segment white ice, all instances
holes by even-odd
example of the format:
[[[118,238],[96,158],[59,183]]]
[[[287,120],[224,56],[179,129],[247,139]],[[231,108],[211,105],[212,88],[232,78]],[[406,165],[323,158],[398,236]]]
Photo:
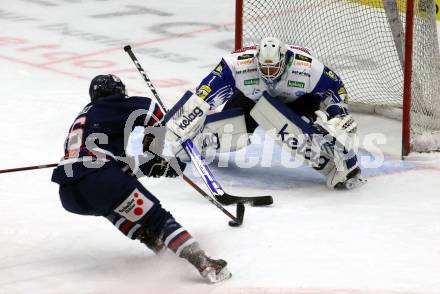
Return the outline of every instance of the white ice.
[[[418,293],[440,293],[440,171],[438,155],[415,155],[404,161],[400,160],[400,122],[370,115],[357,115],[362,143],[370,133],[383,133],[387,143],[367,146],[361,151],[364,165],[383,151],[385,162],[378,167],[364,170],[369,182],[358,190],[341,192],[328,190],[319,174],[307,168],[290,169],[280,164],[281,152],[275,147],[273,166],[241,169],[231,159],[219,158],[229,163],[229,168],[212,167],[217,178],[229,193],[242,195],[269,194],[274,195],[275,205],[264,208],[247,207],[243,227],[229,228],[225,216],[180,179],[142,179],[142,183],[152,191],[213,257],[222,257],[228,261],[233,277],[220,285],[206,285],[193,268],[170,253],[159,259],[139,243],[127,239],[103,218],[78,216],[65,211],[59,203],[57,185],[50,181],[52,169],[0,174],[0,293],[85,293],[327,293]],[[88,101],[88,85],[92,76],[105,72],[115,72],[125,81],[131,94],[152,96],[122,49],[123,45],[131,44],[167,105],[172,105],[186,89],[191,89],[215,66],[221,56],[233,47],[234,27],[234,1],[154,1],[18,0],[2,3],[0,10],[0,81],[1,95],[0,114],[3,130],[0,139],[0,169],[57,162],[62,154],[62,145],[68,129],[77,113]],[[259,156],[261,146],[255,144],[233,156]]]

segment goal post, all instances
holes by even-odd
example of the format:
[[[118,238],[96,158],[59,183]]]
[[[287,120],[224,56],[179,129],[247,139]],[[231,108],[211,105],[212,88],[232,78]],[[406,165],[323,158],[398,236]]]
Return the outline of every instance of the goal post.
[[[411,150],[411,135],[410,137],[411,129],[411,116],[410,116],[412,88],[411,86],[412,82],[412,69],[413,43],[414,9],[414,0],[407,0],[406,19],[405,40],[405,46],[403,50],[405,55],[404,59],[403,72],[404,76],[403,87],[402,119],[402,156],[405,156],[409,154]]]
[[[235,45],[236,49],[258,43],[260,39],[266,36],[274,36],[289,44],[295,44],[310,48],[313,54],[340,75],[346,86],[349,98],[349,106],[351,110],[377,113],[402,120],[402,154],[406,155],[410,152],[440,151],[440,58],[437,32],[435,0],[236,0],[236,30]]]

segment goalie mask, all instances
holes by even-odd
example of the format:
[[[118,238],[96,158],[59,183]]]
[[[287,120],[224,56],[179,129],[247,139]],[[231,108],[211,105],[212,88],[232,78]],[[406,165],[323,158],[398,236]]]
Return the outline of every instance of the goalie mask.
[[[279,39],[272,37],[268,37],[263,39],[257,47],[257,53],[258,67],[261,78],[268,82],[272,83],[276,79],[281,76],[284,71],[285,67],[285,54],[287,50],[285,46]]]
[[[94,102],[103,97],[104,97],[116,94],[126,94],[125,86],[120,79],[120,78],[115,75],[111,74],[105,75],[99,75],[93,78],[90,85],[89,92],[90,97],[92,102]]]

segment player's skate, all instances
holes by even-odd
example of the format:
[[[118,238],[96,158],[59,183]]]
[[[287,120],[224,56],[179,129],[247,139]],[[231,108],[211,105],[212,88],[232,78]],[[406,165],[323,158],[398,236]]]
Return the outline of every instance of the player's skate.
[[[135,238],[145,245],[150,249],[157,255],[161,255],[162,253],[166,251],[166,247],[161,237],[153,234],[147,229],[140,227],[136,233]]]
[[[207,279],[210,283],[216,283],[228,279],[232,276],[227,267],[227,262],[221,259],[216,260],[212,259],[206,255],[204,251],[200,249],[198,243],[193,243],[182,250],[180,257],[181,257],[187,260],[193,265],[194,265],[199,272],[203,278]]]

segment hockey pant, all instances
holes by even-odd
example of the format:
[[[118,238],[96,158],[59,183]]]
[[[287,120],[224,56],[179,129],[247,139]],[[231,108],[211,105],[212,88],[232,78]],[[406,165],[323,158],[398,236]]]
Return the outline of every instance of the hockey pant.
[[[60,197],[63,207],[68,211],[76,214],[85,215],[101,216],[106,217],[125,235],[131,239],[135,238],[137,230],[142,227],[147,229],[155,235],[160,237],[167,247],[179,255],[182,249],[194,242],[190,234],[178,223],[174,219],[170,212],[164,209],[157,198],[150,193],[136,178],[125,173],[116,165],[101,168],[94,172],[76,181],[64,184],[60,186]]]

